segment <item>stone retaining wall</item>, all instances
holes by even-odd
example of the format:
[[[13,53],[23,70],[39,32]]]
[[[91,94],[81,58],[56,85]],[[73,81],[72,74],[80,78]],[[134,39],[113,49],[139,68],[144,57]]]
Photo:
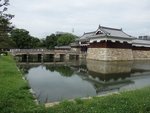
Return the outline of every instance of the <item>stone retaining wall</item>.
[[[133,60],[133,58],[132,49],[123,49],[109,48],[88,48],[87,55],[87,59],[99,60],[108,61],[118,61],[129,60]]]
[[[136,60],[150,60],[150,51],[138,50],[133,50],[133,59]]]

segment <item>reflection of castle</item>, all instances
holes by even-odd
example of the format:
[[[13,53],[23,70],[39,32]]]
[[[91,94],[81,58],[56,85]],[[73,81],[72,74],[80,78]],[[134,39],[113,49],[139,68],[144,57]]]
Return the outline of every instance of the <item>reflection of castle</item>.
[[[82,71],[86,69],[79,69],[81,70],[79,75],[85,80],[91,83],[95,88],[97,93],[106,92],[112,90],[110,91],[115,91],[120,89],[120,88],[128,85],[133,83],[135,82],[131,81],[139,76],[141,77],[147,73],[149,73],[150,75],[150,68],[149,70],[150,64],[150,62],[134,61],[135,62],[130,61],[122,62],[107,62],[91,60],[87,60],[87,69],[86,71]],[[85,74],[86,72],[86,76]]]
[[[129,78],[130,76],[131,71],[132,63],[131,61],[127,62],[107,62],[91,60],[87,60],[86,64],[87,68],[84,68],[84,69],[80,67],[80,72],[78,73],[81,77],[82,79],[87,81],[91,83],[96,90],[97,93],[99,93],[107,91],[114,91],[118,90],[122,87],[127,85],[133,83],[133,82],[125,78]]]
[[[115,62],[109,62],[99,61],[91,60],[87,60],[87,68],[94,72],[101,73],[101,74],[105,74],[120,73],[128,73],[131,71],[132,63],[134,62],[130,61],[118,62],[113,61]]]

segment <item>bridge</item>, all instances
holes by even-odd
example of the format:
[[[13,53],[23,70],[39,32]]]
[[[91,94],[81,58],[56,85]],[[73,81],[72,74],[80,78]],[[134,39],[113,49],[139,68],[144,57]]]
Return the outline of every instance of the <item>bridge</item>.
[[[39,54],[67,54],[78,55],[82,53],[74,51],[68,50],[55,50],[41,49],[12,49],[10,50],[12,54],[12,55],[16,56],[17,55],[30,54],[34,55]]]
[[[44,57],[51,58],[56,59],[54,58],[61,59],[70,59],[68,58],[73,57],[77,59],[83,57],[87,56],[86,55],[86,53],[83,53],[71,50],[56,50],[40,49],[11,49],[10,52],[11,52],[13,56],[19,57],[19,60],[21,56],[21,59],[26,59],[27,62],[30,56],[36,56],[38,57],[38,61],[43,61]]]

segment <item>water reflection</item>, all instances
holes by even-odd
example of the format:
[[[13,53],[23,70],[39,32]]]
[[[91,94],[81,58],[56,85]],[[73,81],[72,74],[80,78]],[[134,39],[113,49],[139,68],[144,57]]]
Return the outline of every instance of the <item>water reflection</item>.
[[[63,99],[69,99],[88,96],[93,96],[116,91],[121,91],[134,89],[143,87],[149,85],[150,85],[150,61],[135,61],[113,62],[108,62],[89,60],[80,60],[76,61],[72,61],[57,63],[59,64],[53,63],[38,64],[30,63],[25,63],[19,64],[19,67],[26,72],[26,76],[29,81],[29,83],[35,92],[39,101],[43,103],[46,102],[59,101]]]
[[[52,72],[56,71],[59,72],[60,75],[67,77],[71,77],[73,75],[74,71],[68,66],[61,65],[59,66],[46,66],[46,69],[51,71]]]

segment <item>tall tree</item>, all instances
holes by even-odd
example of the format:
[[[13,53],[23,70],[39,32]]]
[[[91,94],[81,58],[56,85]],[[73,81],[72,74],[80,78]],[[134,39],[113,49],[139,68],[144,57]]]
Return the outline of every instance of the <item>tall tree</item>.
[[[32,47],[31,43],[32,39],[33,38],[29,35],[29,31],[28,31],[24,29],[20,29],[16,28],[18,29],[13,29],[11,32],[11,36],[12,40],[16,43],[16,47],[22,49],[28,49]]]
[[[36,48],[42,47],[43,45],[41,40],[37,38],[30,35],[29,33],[30,32],[24,29],[20,29],[16,28],[12,30],[10,34],[11,39],[15,42],[17,48],[23,49]]]
[[[9,0],[0,0],[0,48],[9,48],[14,45],[13,41],[9,38],[9,33],[13,27],[12,25],[11,27],[11,22],[10,21],[14,16],[15,15],[8,14],[6,13],[7,9],[7,7],[9,4]]]

